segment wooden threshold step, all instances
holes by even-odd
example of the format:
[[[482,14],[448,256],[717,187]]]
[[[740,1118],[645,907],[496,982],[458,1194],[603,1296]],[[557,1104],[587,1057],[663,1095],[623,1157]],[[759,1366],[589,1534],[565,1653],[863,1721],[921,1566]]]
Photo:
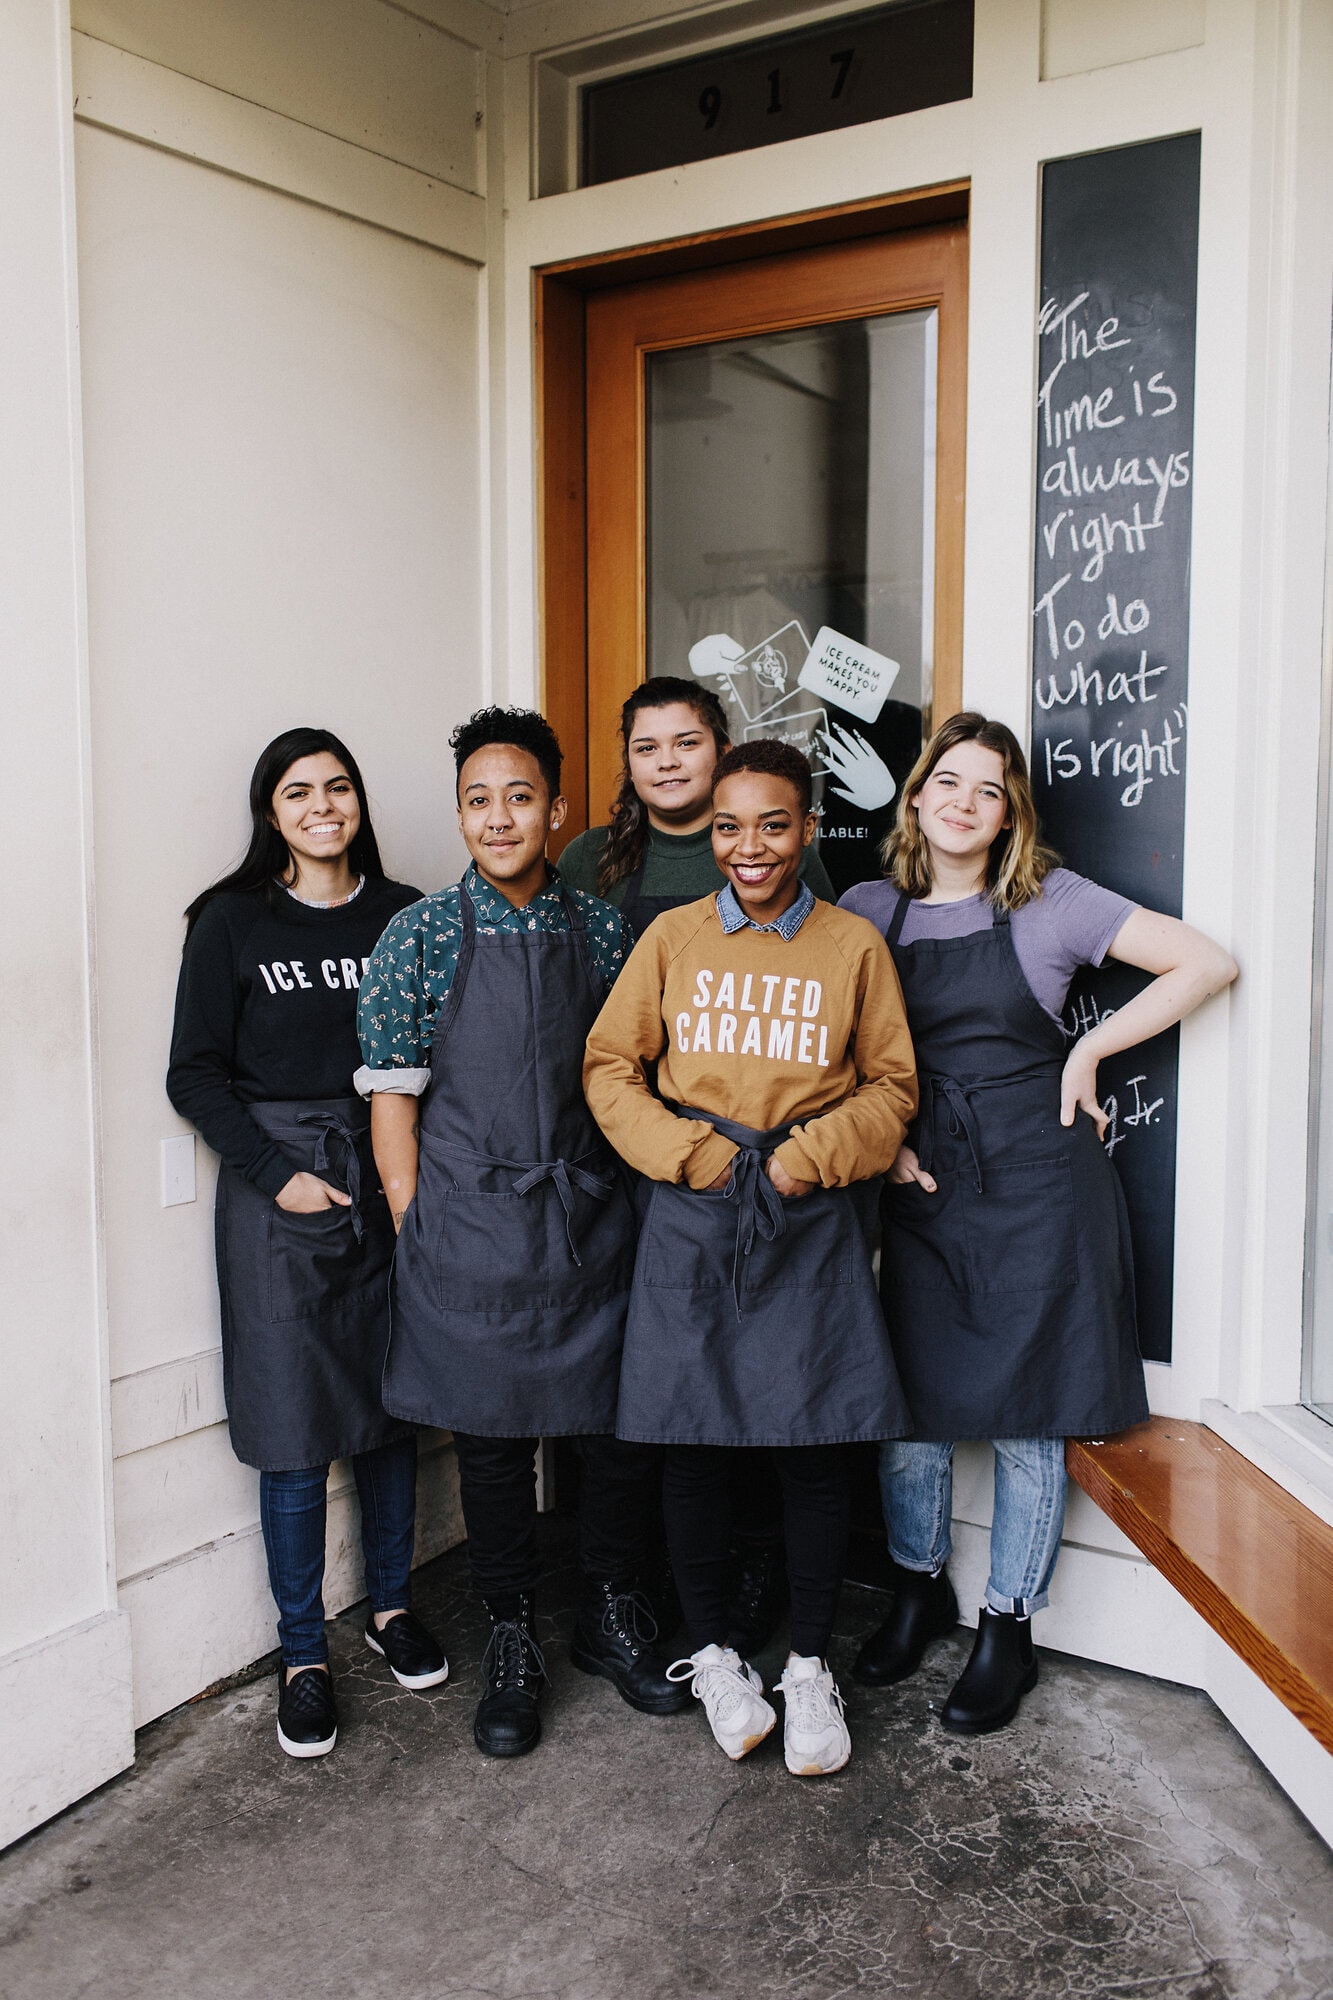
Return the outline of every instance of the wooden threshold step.
[[[1333,1530],[1203,1424],[1157,1418],[1107,1440],[1069,1440],[1065,1449],[1069,1474],[1328,1751],[1333,1752]]]

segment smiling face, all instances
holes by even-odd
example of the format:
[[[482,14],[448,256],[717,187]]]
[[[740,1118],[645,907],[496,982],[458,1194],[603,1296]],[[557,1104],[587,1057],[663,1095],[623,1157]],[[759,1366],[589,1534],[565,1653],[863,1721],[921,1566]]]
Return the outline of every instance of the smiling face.
[[[662,707],[642,708],[633,717],[627,744],[629,774],[635,791],[646,808],[650,823],[662,830],[680,833],[691,832],[707,823],[711,812],[712,776],[719,753],[712,731],[686,702],[673,702]]]
[[[289,767],[274,790],[270,815],[292,854],[295,873],[299,880],[302,862],[325,862],[345,856],[361,825],[361,810],[355,786],[338,758],[325,750],[300,759]]]
[[[1011,824],[1002,754],[969,739],[954,745],[941,758],[911,801],[933,861],[941,857],[956,867],[973,861],[984,869],[985,858],[997,836]]]
[[[715,861],[729,881],[746,915],[759,924],[771,922],[791,905],[798,892],[798,871],[802,852],[813,840],[817,824],[814,812],[803,812],[800,794],[788,778],[752,771],[729,773],[717,786],[713,802],[712,843]]]
[[[516,907],[522,907],[546,885],[545,849],[548,837],[563,823],[568,807],[564,797],[551,798],[541,768],[532,753],[512,744],[489,744],[471,754],[459,774],[459,825],[470,855],[482,877]]]

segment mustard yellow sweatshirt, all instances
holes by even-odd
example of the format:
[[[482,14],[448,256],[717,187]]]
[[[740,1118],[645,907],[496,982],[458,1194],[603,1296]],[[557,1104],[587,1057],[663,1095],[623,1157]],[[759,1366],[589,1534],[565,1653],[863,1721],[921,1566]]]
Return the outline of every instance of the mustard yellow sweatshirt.
[[[706,1123],[678,1117],[672,1102],[760,1130],[791,1122],[798,1127],[775,1153],[790,1176],[834,1188],[887,1171],[918,1102],[915,1063],[897,972],[884,940],[867,920],[818,901],[791,940],[747,926],[727,936],[712,895],[659,917],[636,946],[596,1021],[588,1041],[583,1080],[588,1103],[607,1139],[628,1163],[654,1179],[705,1188],[720,1175],[739,1148]],[[656,1061],[659,1098],[649,1085],[649,1067]]]

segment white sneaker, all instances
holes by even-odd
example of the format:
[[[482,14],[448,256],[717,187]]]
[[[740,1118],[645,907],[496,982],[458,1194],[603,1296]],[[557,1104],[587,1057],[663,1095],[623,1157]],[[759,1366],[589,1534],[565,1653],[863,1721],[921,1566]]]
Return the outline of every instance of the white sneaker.
[[[711,1644],[687,1658],[676,1661],[667,1671],[667,1678],[678,1682],[690,1679],[694,1696],[702,1701],[714,1737],[729,1758],[738,1760],[756,1747],[775,1728],[776,1712],[763,1697],[763,1683],[757,1672],[740,1658],[734,1649]]]
[[[787,1769],[795,1775],[810,1776],[831,1774],[845,1767],[851,1754],[851,1739],[843,1714],[843,1700],[830,1671],[819,1658],[791,1654],[777,1685],[785,1699],[784,1747]]]

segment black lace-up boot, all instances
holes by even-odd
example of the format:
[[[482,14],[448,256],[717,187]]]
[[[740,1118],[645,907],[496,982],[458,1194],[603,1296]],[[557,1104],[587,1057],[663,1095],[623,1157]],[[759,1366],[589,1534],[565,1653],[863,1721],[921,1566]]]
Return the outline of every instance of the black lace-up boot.
[[[744,1660],[751,1660],[776,1633],[790,1598],[784,1543],[780,1540],[738,1542],[739,1570],[728,1614],[728,1642]]]
[[[665,1665],[651,1650],[658,1627],[646,1595],[635,1588],[622,1588],[613,1580],[590,1581],[571,1644],[570,1659],[578,1669],[610,1679],[628,1704],[640,1712],[661,1716],[686,1709],[694,1698],[689,1687],[667,1680]]]
[[[875,1686],[892,1685],[915,1673],[931,1641],[950,1632],[958,1622],[958,1602],[945,1569],[936,1575],[899,1569],[892,1612],[887,1620],[866,1640],[855,1661],[852,1674],[859,1683]]]
[[[940,1714],[943,1728],[957,1734],[978,1735],[1000,1730],[1015,1718],[1023,1697],[1037,1684],[1038,1670],[1030,1618],[1021,1618],[1014,1613],[997,1613],[986,1607],[981,1610],[973,1651],[966,1668],[953,1688]]]
[[[504,1616],[509,1607],[487,1606],[493,1626],[481,1668],[486,1687],[474,1719],[474,1740],[481,1751],[494,1757],[522,1756],[536,1747],[542,1735],[539,1708],[541,1689],[547,1678],[543,1653],[533,1634],[533,1597],[526,1592],[517,1599],[517,1612]]]

